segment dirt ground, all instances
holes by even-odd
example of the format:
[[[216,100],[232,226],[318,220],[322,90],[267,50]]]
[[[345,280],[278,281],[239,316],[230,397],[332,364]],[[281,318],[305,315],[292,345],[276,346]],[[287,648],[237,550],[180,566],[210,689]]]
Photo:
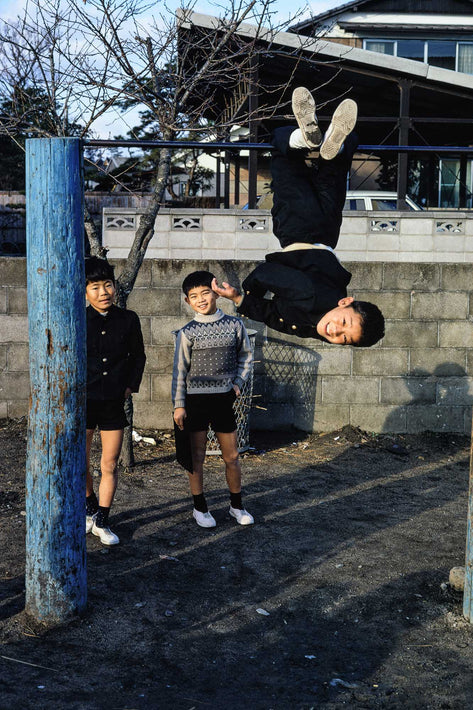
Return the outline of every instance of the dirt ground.
[[[133,474],[121,475],[111,526],[123,541],[117,548],[104,548],[96,537],[88,536],[88,607],[84,616],[61,628],[46,631],[24,615],[24,513],[25,423],[20,421],[0,425],[0,709],[206,710],[345,708],[473,708],[473,628],[462,617],[461,597],[445,585],[451,567],[463,564],[466,532],[469,441],[457,435],[377,436],[348,428],[322,436],[283,432],[252,434],[252,450],[243,456],[245,502],[256,521],[254,526],[240,527],[228,515],[228,499],[220,457],[207,457],[206,494],[218,526],[210,531],[198,528],[192,518],[186,476],[174,460],[172,438],[152,431],[158,445],[136,444],[137,465]]]

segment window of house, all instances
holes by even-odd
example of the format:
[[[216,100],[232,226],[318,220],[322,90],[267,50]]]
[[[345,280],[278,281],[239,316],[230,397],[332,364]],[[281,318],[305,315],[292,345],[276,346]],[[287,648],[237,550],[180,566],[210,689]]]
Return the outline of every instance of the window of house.
[[[431,39],[427,40],[403,39],[395,40],[371,39],[364,41],[364,48],[368,50],[428,63],[432,66],[458,71],[469,74],[473,74],[473,42],[458,42],[451,40],[437,40]]]
[[[395,55],[395,42],[388,40],[365,40],[365,49],[370,51],[382,53],[390,55]]]
[[[397,40],[397,56],[423,62],[425,61],[425,42],[422,40]]]
[[[460,181],[460,159],[441,159],[439,166],[439,206],[446,208],[459,208]],[[473,174],[472,167],[473,161],[469,160],[466,166],[466,208],[472,208],[472,202],[473,184],[472,179]]]
[[[451,41],[433,40],[429,40],[428,45],[428,62],[430,65],[447,69],[455,70],[456,42]]]
[[[458,43],[457,49],[458,55],[458,63],[457,70],[469,74],[473,74],[473,43]]]

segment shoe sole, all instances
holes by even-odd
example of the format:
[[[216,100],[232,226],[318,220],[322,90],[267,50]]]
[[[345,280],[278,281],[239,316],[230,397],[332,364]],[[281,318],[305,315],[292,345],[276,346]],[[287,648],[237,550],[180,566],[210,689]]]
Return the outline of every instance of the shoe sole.
[[[328,160],[335,158],[344,142],[346,137],[350,134],[355,126],[357,118],[357,104],[352,99],[346,99],[338,106],[333,115],[330,127],[332,129],[329,136],[322,144],[320,151],[320,155],[323,159]]]
[[[94,531],[94,529],[91,530],[92,534],[100,538],[101,543],[107,546],[113,546],[119,544],[119,540],[118,540],[115,542],[106,542],[102,540],[99,533]]]
[[[306,142],[310,148],[315,148],[319,146],[322,141],[322,134],[315,118],[316,107],[315,102],[310,92],[304,87],[297,87],[294,91],[292,97],[292,107],[295,118]]]

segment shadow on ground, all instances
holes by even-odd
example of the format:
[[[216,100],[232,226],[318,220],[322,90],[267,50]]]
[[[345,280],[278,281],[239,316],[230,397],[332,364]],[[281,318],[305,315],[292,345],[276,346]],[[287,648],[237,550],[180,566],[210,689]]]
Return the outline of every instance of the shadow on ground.
[[[0,707],[129,708],[184,709],[212,707],[219,709],[398,708],[467,708],[473,689],[470,669],[473,659],[470,627],[461,617],[461,600],[441,588],[451,566],[462,563],[465,543],[468,464],[468,441],[455,436],[372,437],[352,429],[324,436],[266,434],[252,441],[256,452],[244,457],[245,504],[257,520],[253,527],[239,528],[228,515],[228,499],[221,462],[210,457],[206,477],[207,498],[218,524],[214,530],[201,530],[192,520],[185,476],[171,459],[171,442],[164,440],[155,449],[137,448],[138,467],[133,475],[122,476],[112,522],[123,543],[115,549],[102,548],[97,538],[88,538],[89,605],[85,616],[66,627],[45,632],[21,614],[24,556],[21,498],[11,508],[0,507],[0,543],[5,551],[0,566]],[[18,444],[11,449],[8,470],[0,473],[0,491],[8,479],[21,492],[25,456]]]

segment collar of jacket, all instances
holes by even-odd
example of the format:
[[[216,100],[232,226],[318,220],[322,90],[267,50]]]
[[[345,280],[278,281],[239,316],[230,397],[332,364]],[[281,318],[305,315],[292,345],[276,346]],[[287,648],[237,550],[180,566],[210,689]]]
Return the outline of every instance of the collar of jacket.
[[[194,320],[201,323],[210,323],[215,322],[223,318],[224,314],[221,309],[217,308],[216,312],[213,314],[202,314],[196,313],[194,316]]]
[[[274,262],[283,264],[299,271],[311,271],[325,274],[330,278],[335,280],[341,287],[346,287],[350,281],[351,277],[351,273],[346,270],[339,261],[336,255],[331,251],[324,249],[309,249],[303,250],[273,252],[266,255],[265,260],[270,263]]]
[[[103,319],[108,317],[115,314],[113,313],[119,308],[112,304],[106,314],[102,314],[90,305],[86,309],[86,313],[89,319]]]

